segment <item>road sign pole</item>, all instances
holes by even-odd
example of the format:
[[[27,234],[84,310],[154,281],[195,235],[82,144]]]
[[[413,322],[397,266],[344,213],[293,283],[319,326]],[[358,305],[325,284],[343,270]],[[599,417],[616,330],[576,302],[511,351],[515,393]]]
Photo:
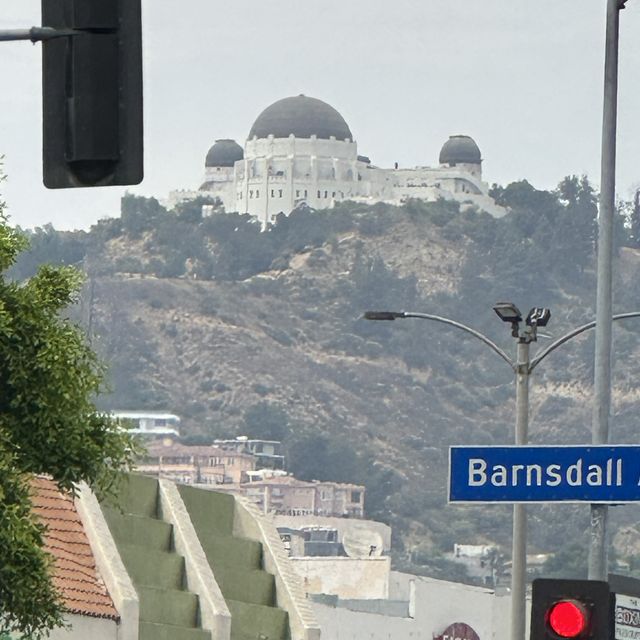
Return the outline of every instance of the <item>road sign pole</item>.
[[[526,507],[522,504],[514,504],[513,509],[512,568],[511,591],[511,640],[525,640],[526,617],[525,613],[526,599],[526,552],[527,520]],[[529,354],[530,340],[527,336],[519,338],[517,350],[516,379],[516,412],[515,445],[526,445],[528,441],[529,391],[530,358]]]

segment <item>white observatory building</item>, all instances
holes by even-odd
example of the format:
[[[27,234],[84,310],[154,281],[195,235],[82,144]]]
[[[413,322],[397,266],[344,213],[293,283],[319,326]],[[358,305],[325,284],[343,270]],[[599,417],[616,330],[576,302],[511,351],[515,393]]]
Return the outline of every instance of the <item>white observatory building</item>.
[[[440,198],[468,203],[499,217],[507,213],[488,196],[488,185],[482,181],[482,160],[480,151],[474,140],[466,135],[453,135],[445,142],[440,152],[438,165],[434,167],[424,166],[402,169],[376,167],[367,157],[358,154],[358,146],[348,125],[339,112],[327,103],[315,98],[299,95],[278,100],[260,113],[250,130],[243,148],[233,140],[219,139],[209,150],[206,157],[204,179],[198,191],[180,191],[171,193],[169,205],[198,196],[219,198],[228,212],[250,213],[266,225],[280,213],[287,215],[301,204],[317,209],[327,208],[345,199],[368,203],[385,202],[399,204],[412,197],[432,202]]]

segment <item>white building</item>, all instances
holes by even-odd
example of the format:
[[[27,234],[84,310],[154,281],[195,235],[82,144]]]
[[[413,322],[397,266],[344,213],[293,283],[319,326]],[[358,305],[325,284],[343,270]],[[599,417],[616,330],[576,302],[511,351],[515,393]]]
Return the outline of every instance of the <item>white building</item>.
[[[409,198],[416,198],[432,201],[442,198],[475,205],[499,218],[506,212],[488,196],[488,185],[482,181],[482,160],[479,148],[471,137],[464,135],[451,136],[440,151],[438,167],[423,166],[405,169],[376,167],[367,157],[358,154],[358,146],[348,125],[338,111],[323,101],[302,95],[282,99],[267,107],[258,117],[251,128],[244,147],[229,139],[218,139],[206,155],[204,180],[198,191],[178,191],[170,194],[169,203],[171,207],[182,200],[202,196],[219,197],[227,211],[248,213],[258,218],[264,225],[274,219],[278,213],[288,214],[302,203],[314,208],[327,208],[342,200],[353,200],[372,203],[383,202],[398,204]]]
[[[126,421],[131,425],[130,432],[138,435],[161,436],[179,436],[180,417],[174,414],[162,412],[130,411],[112,411],[112,417],[121,421]]]

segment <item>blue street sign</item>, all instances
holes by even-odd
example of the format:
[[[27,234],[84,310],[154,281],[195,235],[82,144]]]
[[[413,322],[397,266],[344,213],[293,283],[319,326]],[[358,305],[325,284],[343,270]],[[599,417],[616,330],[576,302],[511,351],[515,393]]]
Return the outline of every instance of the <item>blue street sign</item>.
[[[468,503],[577,502],[600,503],[619,503],[640,501],[640,446],[630,445],[609,446],[502,446],[450,447],[449,502]]]

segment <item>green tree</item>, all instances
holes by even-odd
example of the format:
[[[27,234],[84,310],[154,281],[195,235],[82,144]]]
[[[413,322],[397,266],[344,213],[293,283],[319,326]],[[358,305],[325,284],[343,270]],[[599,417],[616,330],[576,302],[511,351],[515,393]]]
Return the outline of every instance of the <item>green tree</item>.
[[[76,299],[81,277],[73,268],[43,266],[33,278],[22,285],[0,277],[0,632],[38,639],[63,622],[64,609],[58,593],[51,580],[51,558],[43,549],[44,530],[31,512],[29,478],[34,474],[48,474],[63,492],[74,492],[76,484],[83,481],[103,493],[114,493],[120,469],[132,467],[138,451],[134,441],[106,415],[97,413],[93,400],[101,385],[102,369],[93,352],[86,346],[83,332],[59,314]],[[26,247],[25,237],[8,225],[0,202],[0,270],[3,274],[15,261],[18,253]]]
[[[284,441],[289,434],[288,417],[285,411],[279,406],[265,402],[260,402],[248,408],[245,412],[243,418],[243,423],[244,434],[252,438],[257,439]]]
[[[574,541],[562,547],[559,551],[548,558],[543,565],[541,572],[541,577],[550,578],[587,579],[587,546],[584,541],[576,542]]]
[[[637,189],[634,194],[633,203],[628,216],[629,236],[630,246],[634,248],[640,248],[640,189]]]

